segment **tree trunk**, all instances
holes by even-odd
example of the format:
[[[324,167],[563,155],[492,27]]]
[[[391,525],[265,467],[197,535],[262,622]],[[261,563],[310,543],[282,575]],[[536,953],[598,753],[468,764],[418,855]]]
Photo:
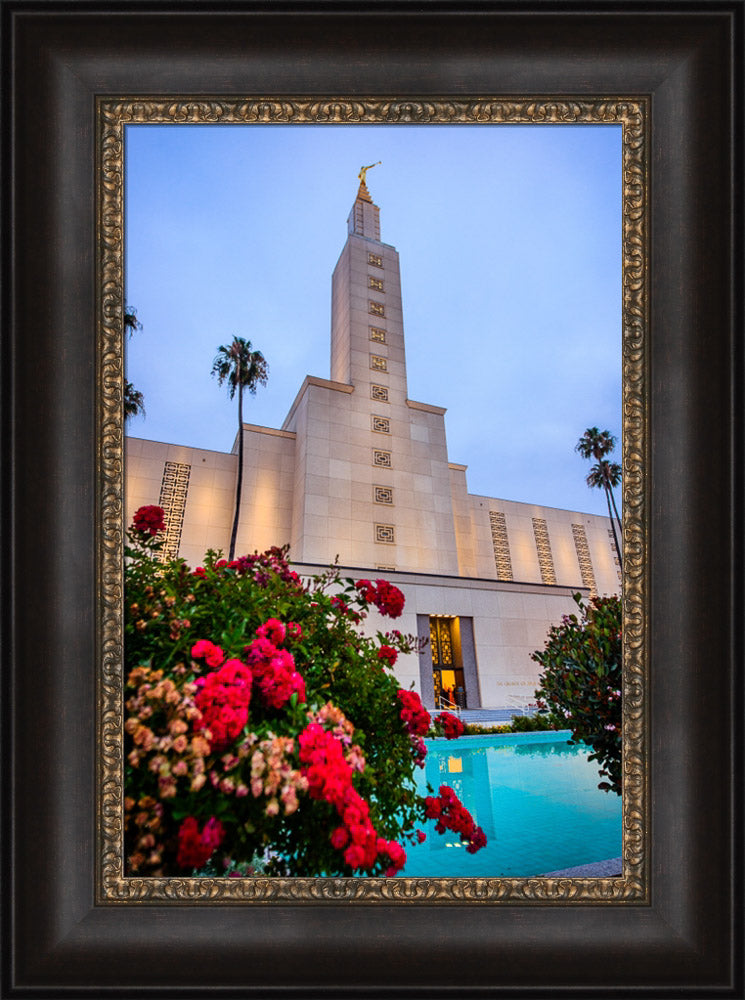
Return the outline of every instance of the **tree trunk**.
[[[604,489],[606,494],[606,498],[613,537],[619,561],[619,566],[622,571],[623,563],[621,549],[619,543],[616,530],[616,527],[611,507],[611,491],[607,481],[604,477]]]
[[[614,494],[611,488],[609,486],[610,495],[616,520],[619,528],[619,532],[622,537],[622,524],[620,516],[617,509]]]
[[[239,402],[238,407],[238,470],[236,491],[235,510],[229,552],[229,562],[234,559],[238,525],[240,513],[242,482],[243,474],[243,459],[244,447],[242,425],[242,398],[243,386],[239,384],[238,389]]]

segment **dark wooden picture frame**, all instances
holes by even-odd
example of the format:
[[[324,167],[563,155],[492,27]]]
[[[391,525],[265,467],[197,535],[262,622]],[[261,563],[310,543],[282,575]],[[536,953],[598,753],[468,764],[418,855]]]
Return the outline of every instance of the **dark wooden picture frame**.
[[[3,760],[11,771],[6,819],[4,995],[200,995],[212,992],[297,996],[415,996],[618,994],[739,996],[742,988],[742,874],[735,857],[742,747],[740,653],[742,532],[736,517],[743,479],[734,448],[739,447],[742,297],[734,279],[742,262],[742,207],[738,182],[742,168],[742,1],[688,6],[540,5],[316,5],[38,5],[3,1],[5,219],[3,376],[5,468],[3,523],[6,566]],[[649,474],[649,814],[652,828],[649,902],[622,905],[376,905],[95,905],[96,683],[100,541],[96,409],[95,98],[110,95],[253,94],[368,95],[637,95],[651,98],[650,292],[646,464]]]

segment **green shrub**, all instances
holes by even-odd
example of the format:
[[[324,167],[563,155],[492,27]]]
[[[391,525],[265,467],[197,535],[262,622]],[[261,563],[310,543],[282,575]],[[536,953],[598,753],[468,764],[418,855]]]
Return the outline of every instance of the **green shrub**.
[[[621,762],[622,679],[621,602],[617,597],[593,597],[586,605],[578,593],[573,596],[580,614],[563,615],[561,625],[551,627],[545,649],[531,655],[541,666],[540,687],[536,692],[540,713],[556,727],[572,729],[572,743],[581,742],[593,747],[588,759],[600,762],[600,776],[609,780],[600,781],[599,788],[621,794],[622,767]]]
[[[477,723],[464,723],[465,735],[477,735],[506,734],[512,732],[512,727],[506,724],[496,725],[489,725]]]
[[[519,715],[513,716],[510,731],[517,733],[522,732],[544,731],[555,730],[559,728],[568,728],[565,726],[560,726],[554,721],[541,714],[536,714],[532,716],[527,716]]]

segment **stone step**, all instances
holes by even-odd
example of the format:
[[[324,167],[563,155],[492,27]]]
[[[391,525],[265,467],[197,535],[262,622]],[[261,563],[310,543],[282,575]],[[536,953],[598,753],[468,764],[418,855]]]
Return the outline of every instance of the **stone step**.
[[[500,707],[502,708],[480,709],[467,709],[461,710],[458,714],[462,721],[468,723],[492,723],[496,724],[503,723],[509,723],[514,715],[530,714],[534,714],[529,711],[523,711],[518,708],[512,707]]]

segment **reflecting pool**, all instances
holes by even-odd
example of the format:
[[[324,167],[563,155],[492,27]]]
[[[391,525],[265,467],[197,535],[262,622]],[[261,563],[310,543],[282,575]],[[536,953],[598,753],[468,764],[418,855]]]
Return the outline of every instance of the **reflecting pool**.
[[[433,821],[427,821],[423,828],[428,837],[422,845],[407,845],[407,864],[400,876],[454,877],[459,876],[530,876],[619,857],[622,852],[621,797],[599,790],[598,762],[588,762],[589,747],[568,744],[569,731],[466,737],[451,741],[427,740],[428,753],[425,768],[418,772],[419,792],[426,795],[428,782],[436,795],[441,784],[450,785],[487,835],[487,846],[471,856],[454,833],[436,834]]]

